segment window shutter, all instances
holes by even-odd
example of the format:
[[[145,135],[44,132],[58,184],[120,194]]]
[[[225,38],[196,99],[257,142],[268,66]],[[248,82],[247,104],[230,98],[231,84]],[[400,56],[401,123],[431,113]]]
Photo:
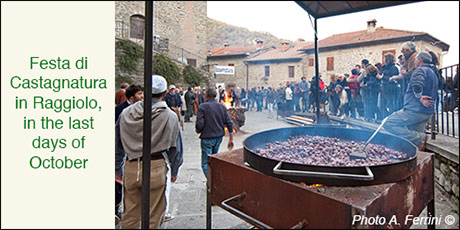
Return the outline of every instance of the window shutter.
[[[333,71],[334,69],[334,57],[327,57],[327,71]]]
[[[392,53],[395,58],[395,61],[397,57],[396,56],[396,52],[393,48],[393,50],[383,50],[382,53],[382,62],[380,63],[384,64],[385,62],[384,58],[385,54],[390,53]]]
[[[293,66],[288,66],[288,72],[289,78],[294,78],[295,76],[295,67]]]
[[[187,64],[191,66],[196,67],[196,59],[187,59]]]

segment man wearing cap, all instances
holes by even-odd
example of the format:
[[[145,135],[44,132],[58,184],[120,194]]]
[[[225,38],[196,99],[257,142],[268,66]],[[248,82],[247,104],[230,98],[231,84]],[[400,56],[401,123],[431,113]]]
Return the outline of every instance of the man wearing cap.
[[[393,113],[389,116],[387,121],[383,127],[388,131],[398,136],[402,137],[411,141],[414,145],[418,145],[420,150],[424,150],[427,137],[425,133],[425,126],[435,111],[434,108],[434,99],[437,95],[438,85],[438,78],[431,65],[431,55],[426,52],[421,52],[417,54],[415,62],[416,68],[410,78],[408,86],[404,96],[404,108]]]
[[[160,228],[164,220],[167,203],[168,203],[166,193],[169,189],[170,181],[175,182],[177,178],[179,168],[183,161],[182,142],[178,119],[176,115],[167,105],[162,99],[167,93],[166,86],[166,81],[162,76],[156,75],[152,75],[152,103],[151,107],[152,111],[151,147],[150,204],[150,228]],[[116,128],[115,146],[116,150],[116,162],[115,167],[117,176],[123,175],[123,200],[124,208],[122,216],[122,229],[136,229],[140,228],[142,197],[142,176],[142,160],[144,105],[144,101],[139,101],[134,104],[126,108],[121,114],[117,123]],[[123,165],[124,154],[126,154],[126,160]]]
[[[180,113],[180,109],[182,106],[182,101],[179,93],[176,92],[176,88],[174,85],[170,85],[169,87],[169,91],[163,99],[163,101],[165,101],[170,109],[174,111],[178,117],[180,123],[183,131],[183,122],[181,119]]]

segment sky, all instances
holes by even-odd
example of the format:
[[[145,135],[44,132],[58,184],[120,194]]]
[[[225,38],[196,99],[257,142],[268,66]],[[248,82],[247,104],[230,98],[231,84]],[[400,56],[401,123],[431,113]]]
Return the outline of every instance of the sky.
[[[367,21],[371,19],[377,19],[377,27],[382,26],[386,28],[428,33],[434,37],[450,45],[449,50],[443,57],[443,66],[449,66],[459,63],[459,1],[426,1],[389,7],[318,19],[318,39],[323,39],[331,35],[367,29]],[[252,31],[269,32],[277,37],[296,41],[299,37],[309,41],[314,41],[314,31],[307,12],[293,1],[207,1],[207,17],[236,26],[246,28]]]

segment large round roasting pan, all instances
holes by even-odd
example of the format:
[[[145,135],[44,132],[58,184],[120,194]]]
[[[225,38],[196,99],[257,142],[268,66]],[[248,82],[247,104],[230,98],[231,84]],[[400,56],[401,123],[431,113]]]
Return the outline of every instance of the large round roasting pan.
[[[343,140],[366,141],[371,136],[373,132],[364,130],[339,127],[336,127],[332,126],[322,126],[300,127],[274,129],[254,134],[245,139],[243,143],[244,147],[244,161],[248,163],[251,167],[265,174],[279,178],[296,182],[303,182],[307,184],[317,184],[347,186],[350,185],[372,185],[393,182],[402,180],[412,175],[416,167],[416,158],[417,148],[407,140],[390,134],[380,133],[375,136],[371,143],[382,145],[406,153],[409,157],[408,159],[394,163],[376,166],[346,167],[322,166],[310,165],[284,162],[260,156],[256,152],[256,148],[265,148],[265,144],[276,141],[286,141],[290,136],[301,135],[309,135],[331,137],[337,137]]]

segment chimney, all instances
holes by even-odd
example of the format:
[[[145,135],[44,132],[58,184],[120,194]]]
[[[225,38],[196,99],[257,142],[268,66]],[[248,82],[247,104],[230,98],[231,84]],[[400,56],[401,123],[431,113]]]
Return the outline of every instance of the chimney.
[[[376,21],[377,23],[376,19],[372,19],[372,20],[367,21],[367,33],[373,33],[375,31],[376,27]]]
[[[305,42],[305,40],[301,38],[297,39],[297,45],[301,45],[300,44]]]
[[[263,47],[263,40],[259,39],[257,39],[256,42],[256,48],[259,49]]]
[[[285,41],[281,43],[281,51],[287,51],[290,47],[290,43],[286,41]]]
[[[225,43],[224,42],[224,47],[229,47],[230,45],[231,44]]]

